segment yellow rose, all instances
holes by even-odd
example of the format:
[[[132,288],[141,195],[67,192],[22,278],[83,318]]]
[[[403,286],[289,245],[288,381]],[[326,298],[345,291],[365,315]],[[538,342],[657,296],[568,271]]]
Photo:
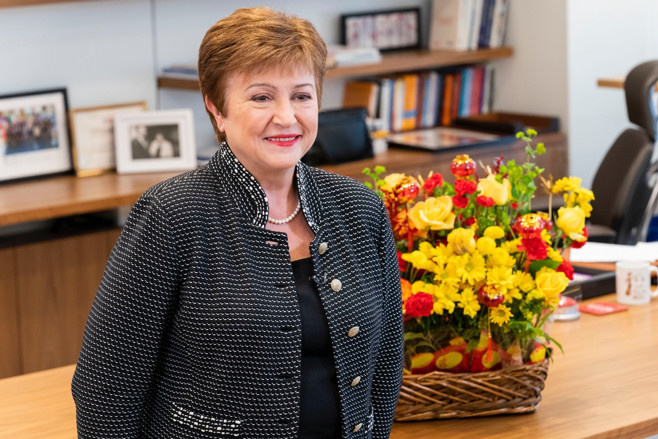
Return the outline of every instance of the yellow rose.
[[[474,237],[476,232],[472,229],[462,228],[457,228],[450,232],[447,238],[448,243],[450,244],[455,254],[460,255],[467,253],[472,253],[476,247],[476,243]]]
[[[558,217],[555,224],[565,233],[565,235],[574,240],[582,240],[585,224],[585,211],[577,206],[575,207],[561,207],[558,211]]]
[[[535,281],[537,289],[543,294],[551,305],[557,305],[559,298],[559,294],[565,290],[568,285],[569,280],[563,272],[557,272],[547,267],[543,267],[535,274]]]
[[[479,181],[477,188],[481,193],[483,195],[492,198],[497,205],[503,205],[507,203],[509,199],[511,187],[510,183],[508,179],[503,179],[502,183],[497,182],[494,174],[489,174],[486,178]]]
[[[416,229],[422,230],[426,228],[433,230],[444,230],[454,228],[455,215],[452,211],[452,200],[450,196],[442,196],[440,197],[429,197],[424,201],[417,202],[409,211],[408,216]]]

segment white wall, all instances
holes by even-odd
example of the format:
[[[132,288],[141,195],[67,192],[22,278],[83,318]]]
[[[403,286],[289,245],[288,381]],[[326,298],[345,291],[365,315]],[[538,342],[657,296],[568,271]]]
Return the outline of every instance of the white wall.
[[[0,9],[0,95],[43,89],[64,87],[68,89],[69,107],[74,108],[140,100],[146,100],[153,106],[156,97],[151,31],[149,0],[98,0],[92,1]]]
[[[584,183],[590,185],[599,164],[617,136],[626,128],[632,126],[627,117],[625,99],[623,89],[597,87],[596,82],[599,77],[622,77],[636,65],[647,60],[658,59],[658,3],[654,0],[570,0],[567,9],[569,107],[570,163],[572,173],[583,178]]]

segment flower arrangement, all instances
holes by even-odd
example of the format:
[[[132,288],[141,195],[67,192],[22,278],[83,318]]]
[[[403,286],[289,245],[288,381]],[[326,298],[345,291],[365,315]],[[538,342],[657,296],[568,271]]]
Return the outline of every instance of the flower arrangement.
[[[516,135],[526,143],[527,163],[503,162],[502,155],[490,166],[481,165],[484,175],[478,177],[476,163],[466,155],[459,155],[451,163],[450,170],[454,177],[452,185],[436,172],[424,179],[397,173],[386,175],[383,166],[362,171],[374,181],[365,183],[384,200],[397,244],[401,276],[405,339],[405,373],[420,374],[434,371],[467,372],[492,371],[507,365],[518,365],[542,362],[550,354],[549,341],[561,346],[541,329],[573,276],[573,269],[562,253],[566,248],[583,246],[587,239],[586,219],[591,213],[592,192],[580,186],[580,178],[567,177],[554,182],[542,177],[543,170],[530,161],[546,151],[543,144],[531,144],[536,131],[528,130]],[[547,213],[531,213],[531,201],[537,188],[537,182],[549,195],[549,208]],[[561,193],[565,204],[554,213],[551,196]]]

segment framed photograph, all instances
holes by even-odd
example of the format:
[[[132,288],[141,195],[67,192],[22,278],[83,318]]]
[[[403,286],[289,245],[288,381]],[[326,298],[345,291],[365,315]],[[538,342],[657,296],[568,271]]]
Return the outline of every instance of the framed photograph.
[[[188,109],[175,110],[152,111],[140,113],[122,113],[115,116],[116,167],[118,173],[132,173],[183,170],[196,168],[196,157],[192,110]]]
[[[145,101],[120,104],[74,109],[70,111],[69,118],[71,127],[72,139],[73,165],[77,176],[81,177],[100,174],[113,170],[116,165],[115,154],[114,117],[119,114],[131,114],[144,112],[148,109]]]
[[[421,45],[420,38],[420,8],[401,9],[387,10],[341,15],[341,43],[351,48],[366,47],[374,47],[382,51],[420,49]]]
[[[67,121],[67,101],[65,88],[26,93],[0,96],[0,182],[67,172],[72,169],[71,154]]]

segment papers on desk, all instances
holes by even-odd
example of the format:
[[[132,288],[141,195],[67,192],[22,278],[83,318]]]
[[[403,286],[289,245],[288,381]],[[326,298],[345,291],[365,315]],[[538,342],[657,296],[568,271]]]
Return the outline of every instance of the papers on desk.
[[[623,260],[648,261],[650,262],[658,260],[658,242],[641,242],[634,246],[626,245],[609,244],[593,242],[588,242],[586,245],[579,249],[572,248],[570,252],[570,258],[571,262],[615,262]]]

